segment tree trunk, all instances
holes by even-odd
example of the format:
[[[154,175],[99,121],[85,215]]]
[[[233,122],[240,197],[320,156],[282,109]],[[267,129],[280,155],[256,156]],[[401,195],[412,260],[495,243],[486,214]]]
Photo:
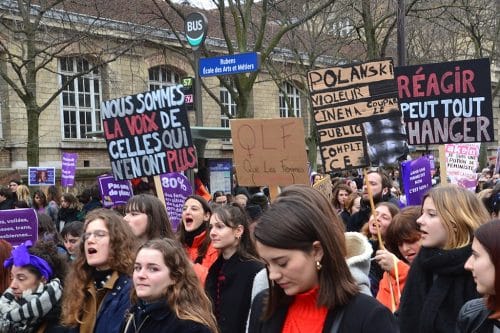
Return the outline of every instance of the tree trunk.
[[[27,110],[28,122],[28,131],[27,154],[27,158],[28,166],[39,166],[39,114],[37,111],[35,106],[30,105]]]
[[[378,57],[377,43],[375,35],[375,30],[371,13],[370,0],[362,0],[362,10],[363,24],[365,32],[367,52],[367,60],[372,60]]]
[[[254,116],[253,104],[252,95],[253,92],[252,89],[243,89],[243,90],[239,95],[239,102],[237,108],[237,118],[253,118]]]

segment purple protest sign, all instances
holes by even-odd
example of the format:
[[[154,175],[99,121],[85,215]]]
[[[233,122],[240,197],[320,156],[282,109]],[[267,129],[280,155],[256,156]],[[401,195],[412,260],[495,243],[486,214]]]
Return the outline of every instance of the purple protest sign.
[[[27,208],[25,209],[3,210],[0,211],[0,238],[8,242],[13,246],[16,246],[30,239],[34,244],[37,240],[38,236],[38,222],[37,215],[34,209]]]
[[[55,167],[28,167],[28,185],[31,186],[55,185]]]
[[[66,187],[70,187],[74,186],[75,176],[76,172],[76,168],[78,157],[78,153],[63,153],[62,159],[61,182],[61,186]]]
[[[161,174],[160,177],[164,195],[168,215],[174,231],[177,230],[178,226],[181,221],[183,204],[186,198],[193,193],[191,185],[188,179],[183,174],[174,172],[174,173]]]
[[[403,162],[401,165],[403,184],[406,197],[407,205],[421,205],[423,196],[428,192],[428,190],[432,187],[431,170],[430,160],[426,156],[412,161]]]
[[[127,202],[133,194],[133,190],[130,181],[126,180],[115,180],[113,176],[99,176],[98,179],[99,186],[102,199],[103,207],[108,208],[126,204]]]

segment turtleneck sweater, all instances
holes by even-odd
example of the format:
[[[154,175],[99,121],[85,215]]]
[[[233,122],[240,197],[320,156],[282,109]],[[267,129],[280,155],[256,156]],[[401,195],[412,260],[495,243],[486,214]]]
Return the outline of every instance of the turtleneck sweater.
[[[288,310],[283,327],[282,333],[321,333],[323,329],[324,324],[328,311],[326,307],[322,306],[318,307],[317,302],[319,287],[316,287],[307,292],[296,295]]]

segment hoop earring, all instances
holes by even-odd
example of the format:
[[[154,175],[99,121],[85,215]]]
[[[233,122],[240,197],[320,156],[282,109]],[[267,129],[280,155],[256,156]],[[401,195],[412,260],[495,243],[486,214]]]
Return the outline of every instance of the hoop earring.
[[[316,261],[316,267],[317,271],[320,271],[322,267],[321,263],[319,262],[321,261]]]

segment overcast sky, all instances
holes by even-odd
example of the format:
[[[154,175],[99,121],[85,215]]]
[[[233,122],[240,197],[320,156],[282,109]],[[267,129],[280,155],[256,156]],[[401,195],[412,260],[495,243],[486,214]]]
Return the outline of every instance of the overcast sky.
[[[215,8],[215,6],[212,1],[213,0],[187,0],[194,6],[195,6],[206,9],[211,9]],[[173,0],[173,2],[183,2],[183,0]]]

